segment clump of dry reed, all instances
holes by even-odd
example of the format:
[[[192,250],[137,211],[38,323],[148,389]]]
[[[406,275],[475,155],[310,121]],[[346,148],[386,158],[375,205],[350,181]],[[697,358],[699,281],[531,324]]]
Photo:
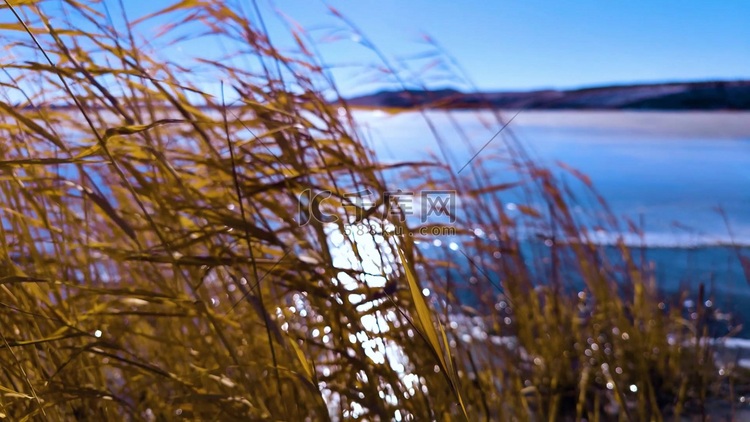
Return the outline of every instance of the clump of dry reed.
[[[652,277],[631,258],[629,249],[621,244],[621,263],[614,265],[590,242],[556,242],[542,251],[523,251],[517,228],[527,224],[541,225],[568,238],[586,240],[586,229],[569,211],[570,197],[549,171],[533,163],[517,145],[507,157],[527,198],[547,205],[545,210],[522,206],[519,218],[507,215],[500,194],[511,186],[488,184],[487,168],[479,161],[471,167],[471,177],[459,177],[449,169],[420,172],[425,185],[456,189],[464,199],[458,232],[469,235],[478,227],[491,236],[468,236],[464,251],[472,265],[422,254],[412,238],[372,234],[377,250],[374,274],[363,261],[372,260],[345,231],[353,209],[348,192],[386,192],[385,175],[400,166],[379,162],[361,139],[349,113],[342,113],[325,98],[336,91],[302,31],[292,27],[300,52],[284,54],[271,43],[259,17],[220,2],[181,1],[155,15],[168,22],[163,39],[179,41],[184,25],[198,25],[205,33],[190,36],[229,44],[227,57],[202,57],[200,67],[223,85],[209,93],[193,78],[193,65],[157,57],[139,29],[155,16],[134,20],[104,3],[67,0],[59,3],[7,2],[3,14],[19,18],[1,24],[4,49],[0,130],[0,222],[0,414],[16,420],[37,418],[90,420],[407,419],[558,420],[568,418],[655,420],[735,387],[736,371],[718,375],[707,343],[701,341],[702,320],[686,320],[676,311],[663,311]],[[305,192],[333,191],[326,203],[340,222],[299,224],[298,209],[309,209]],[[474,289],[475,307],[460,306],[455,289]],[[574,272],[584,290],[573,289],[563,269]],[[379,220],[374,213],[366,219],[381,227],[399,222]],[[544,274],[534,270],[536,259],[548,259]],[[424,286],[435,292],[429,300],[422,296]],[[338,232],[342,245],[332,245],[332,234]],[[340,264],[342,249],[352,265]],[[474,326],[481,332],[466,338]]]

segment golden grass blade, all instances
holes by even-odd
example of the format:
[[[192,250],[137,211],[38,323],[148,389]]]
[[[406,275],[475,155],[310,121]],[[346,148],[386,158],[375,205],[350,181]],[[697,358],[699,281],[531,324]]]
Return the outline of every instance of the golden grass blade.
[[[180,119],[162,119],[146,125],[131,125],[112,128],[109,128],[105,131],[104,138],[106,140],[116,135],[129,135],[138,133],[146,131],[159,126],[177,123],[183,123],[187,121]]]
[[[26,159],[4,160],[0,160],[0,168],[8,168],[26,166],[47,166],[65,164],[94,164],[109,163],[105,160],[94,161],[96,160],[85,160],[78,158],[73,159],[53,158],[38,158],[36,159]]]
[[[454,372],[451,364],[449,364],[445,357],[446,353],[450,354],[450,350],[448,347],[444,352],[441,347],[437,332],[433,324],[430,311],[425,300],[418,282],[410,265],[401,249],[397,248],[406,275],[407,281],[416,312],[419,327],[427,340],[433,353],[438,360],[439,365],[450,385],[461,407],[464,416],[468,419],[468,415],[459,389],[455,381]],[[444,344],[448,346],[444,331],[441,330],[443,336]]]

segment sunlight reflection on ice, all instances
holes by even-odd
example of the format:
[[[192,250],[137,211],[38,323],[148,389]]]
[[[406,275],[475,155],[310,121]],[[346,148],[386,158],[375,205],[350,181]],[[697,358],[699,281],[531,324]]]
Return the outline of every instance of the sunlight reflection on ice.
[[[342,233],[334,223],[325,227],[332,253],[333,265],[337,268],[363,271],[360,281],[345,272],[340,272],[334,282],[340,282],[344,288],[351,291],[356,290],[362,282],[371,288],[377,289],[386,287],[387,277],[393,270],[392,263],[396,261],[389,248],[387,240],[383,235],[381,227],[372,227],[372,232],[353,229],[348,234]],[[360,322],[364,330],[351,335],[348,340],[353,343],[358,342],[374,365],[383,365],[387,363],[397,373],[403,386],[411,396],[420,388],[420,381],[418,376],[410,372],[413,368],[401,347],[391,340],[383,338],[382,334],[388,332],[391,324],[398,326],[401,322],[396,312],[392,311],[383,312],[379,311],[372,312],[373,307],[387,300],[386,298],[367,301],[365,295],[353,293],[347,297],[351,304],[358,305],[357,310],[361,313]],[[398,404],[399,398],[391,386],[383,385],[379,388],[382,398],[394,406]],[[352,402],[352,410],[347,416],[353,418],[361,416],[362,408]],[[326,399],[331,407],[338,399],[329,395]],[[397,420],[404,416],[399,414]]]

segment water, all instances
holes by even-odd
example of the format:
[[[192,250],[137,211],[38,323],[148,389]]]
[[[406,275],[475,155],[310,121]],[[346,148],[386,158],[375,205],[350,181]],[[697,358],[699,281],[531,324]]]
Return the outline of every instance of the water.
[[[741,245],[740,253],[750,257],[750,113],[707,112],[599,112],[538,111],[520,113],[510,125],[516,137],[537,160],[555,167],[557,162],[562,162],[586,174],[617,216],[644,223],[646,245],[646,259],[655,263],[659,284],[665,291],[696,290],[701,283],[724,306],[744,315],[744,320],[750,321],[750,291],[736,248],[727,245]],[[377,111],[360,111],[354,116],[362,123],[376,153],[384,160],[408,161],[426,158],[430,152],[447,159],[453,169],[460,169],[489,140],[499,127],[489,112],[445,112],[431,111],[426,114],[443,138],[448,154],[441,151],[423,117],[414,112],[392,115]],[[501,159],[486,161],[496,182],[512,180],[514,176]],[[505,140],[501,136],[494,140],[480,154],[488,157],[503,150]],[[456,123],[463,128],[471,146],[466,146]],[[583,186],[579,183],[573,192],[583,194]],[[470,172],[461,172],[461,177],[472,177]],[[396,185],[407,182],[393,180]],[[505,113],[506,119],[515,113]]]
[[[643,216],[650,244],[681,246],[735,242],[750,245],[750,113],[587,112],[529,112],[518,114],[510,127],[524,146],[538,159],[553,166],[559,161],[571,166],[589,176],[616,214],[638,220]],[[416,112],[391,115],[376,111],[358,113],[357,117],[369,128],[373,147],[380,156],[388,160],[410,160],[422,157],[430,150],[440,156],[439,149],[424,120]],[[473,147],[467,149],[445,112],[429,112],[429,117],[444,137],[454,169],[460,168],[498,130],[489,113],[453,112],[453,118],[464,128]],[[480,155],[489,155],[503,148],[504,139],[497,137]],[[498,162],[497,175],[512,177],[505,166]],[[729,228],[717,208],[722,209],[728,217]],[[493,123],[490,128],[483,127],[480,119]],[[465,170],[461,176],[472,177]]]

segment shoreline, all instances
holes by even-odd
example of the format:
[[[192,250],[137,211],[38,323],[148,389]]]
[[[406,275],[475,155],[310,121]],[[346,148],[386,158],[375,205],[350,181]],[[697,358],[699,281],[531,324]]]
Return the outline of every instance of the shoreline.
[[[707,138],[741,140],[750,140],[750,111],[721,110],[701,111],[692,110],[676,111],[652,110],[557,110],[481,109],[443,109],[437,108],[421,110],[417,109],[384,107],[355,106],[350,108],[354,116],[361,115],[368,121],[373,118],[396,119],[423,112],[430,116],[450,114],[458,117],[471,116],[478,118],[493,119],[497,113],[506,120],[515,115],[509,129],[522,130],[526,129],[563,131],[584,129],[611,131],[612,135],[634,134],[652,136],[666,136],[670,138]]]

